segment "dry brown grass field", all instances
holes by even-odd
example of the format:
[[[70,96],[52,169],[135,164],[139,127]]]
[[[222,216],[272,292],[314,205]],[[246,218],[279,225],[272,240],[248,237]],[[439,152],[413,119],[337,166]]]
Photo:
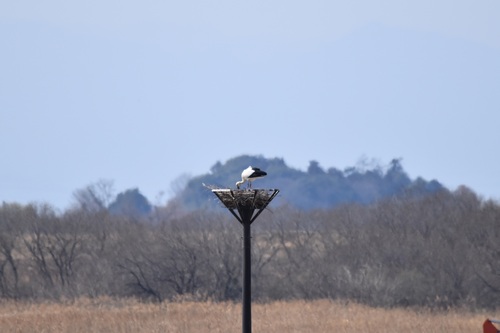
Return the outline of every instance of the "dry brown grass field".
[[[104,332],[109,333],[128,332],[132,333],[147,332],[180,332],[184,333],[215,332],[233,333],[241,331],[241,308],[239,304],[230,303],[192,302],[184,301],[159,304],[147,304],[132,300],[121,300],[103,299],[95,300],[81,299],[77,301],[65,303],[44,303],[4,302],[0,303],[0,332],[63,332],[80,333]],[[384,309],[349,303],[333,302],[326,300],[309,302],[303,301],[277,302],[252,305],[253,331],[257,333],[308,332],[324,333],[329,332],[412,333],[416,332],[435,333],[465,333],[482,332],[482,323],[488,317],[494,317],[494,313],[474,312],[463,310],[434,311],[427,309]]]

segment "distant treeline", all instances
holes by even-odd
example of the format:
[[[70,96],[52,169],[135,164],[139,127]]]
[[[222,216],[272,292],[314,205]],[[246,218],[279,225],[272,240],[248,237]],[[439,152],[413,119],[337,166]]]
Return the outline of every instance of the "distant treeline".
[[[468,188],[462,187],[453,192],[443,189],[422,195],[405,192],[368,204],[338,204],[334,208],[301,210],[291,205],[273,203],[252,226],[253,296],[256,301],[325,298],[350,300],[379,306],[486,307],[494,308],[500,304],[500,205],[496,202],[483,200]],[[106,200],[105,186],[90,193],[80,192],[80,204],[62,213],[44,204],[23,205],[4,203],[0,206],[0,298],[29,299],[65,299],[86,296],[136,297],[158,301],[182,298],[202,300],[239,300],[241,296],[241,225],[224,209],[184,210],[173,204],[163,207],[155,207],[146,215],[113,214],[100,200]]]
[[[261,188],[277,188],[281,191],[280,200],[300,209],[330,208],[347,203],[356,203],[367,204],[375,202],[383,198],[409,193],[413,195],[423,195],[436,192],[444,188],[437,180],[427,181],[421,178],[411,180],[403,168],[399,159],[393,159],[388,166],[384,167],[371,163],[347,168],[342,171],[336,168],[322,169],[317,161],[311,161],[306,172],[287,167],[283,159],[277,158],[268,159],[261,156],[243,155],[229,160],[224,164],[218,162],[211,168],[210,173],[192,178],[188,181],[184,190],[179,193],[176,199],[186,207],[193,209],[211,206],[212,194],[208,191],[203,191],[202,184],[228,188],[235,188],[235,182],[239,180],[242,170],[249,166],[258,167],[268,172],[268,176],[255,182],[255,186]]]
[[[296,208],[307,210],[321,208],[329,209],[344,204],[351,203],[370,204],[382,199],[404,194],[415,196],[427,195],[445,189],[437,180],[427,181],[419,177],[412,181],[404,170],[399,159],[393,159],[386,167],[373,163],[360,163],[356,166],[347,168],[342,171],[335,168],[323,170],[316,161],[311,161],[306,172],[287,167],[283,159],[278,158],[268,159],[261,156],[243,155],[229,160],[224,164],[218,162],[211,168],[210,173],[190,178],[180,176],[175,185],[176,195],[170,199],[170,204],[181,206],[189,211],[204,208],[219,208],[209,187],[235,188],[235,182],[241,179],[241,172],[250,165],[259,167],[267,172],[268,176],[256,181],[254,186],[258,188],[277,188],[281,191],[277,201],[288,204]],[[115,196],[113,189],[113,181],[102,180],[74,192],[74,197],[77,203],[89,208],[108,209],[110,213],[118,215],[146,217],[154,210],[153,204],[136,188],[127,190]]]

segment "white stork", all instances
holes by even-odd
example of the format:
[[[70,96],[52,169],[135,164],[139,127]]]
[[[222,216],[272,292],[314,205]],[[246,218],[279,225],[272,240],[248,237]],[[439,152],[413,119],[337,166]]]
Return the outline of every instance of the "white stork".
[[[241,185],[247,182],[247,187],[252,188],[252,183],[255,179],[263,177],[267,175],[267,173],[257,168],[250,166],[247,169],[243,170],[242,174],[241,175],[242,180],[237,182],[236,183],[236,187],[239,189]]]

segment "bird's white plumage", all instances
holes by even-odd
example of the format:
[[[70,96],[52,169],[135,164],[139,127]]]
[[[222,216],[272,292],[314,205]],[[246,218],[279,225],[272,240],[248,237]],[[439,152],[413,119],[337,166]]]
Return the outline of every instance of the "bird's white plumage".
[[[267,173],[263,171],[258,168],[255,168],[251,166],[250,166],[244,170],[243,171],[241,175],[242,180],[237,182],[236,183],[236,187],[239,189],[241,185],[247,182],[247,186],[250,188],[252,187],[252,183],[255,179],[263,177],[267,175]]]

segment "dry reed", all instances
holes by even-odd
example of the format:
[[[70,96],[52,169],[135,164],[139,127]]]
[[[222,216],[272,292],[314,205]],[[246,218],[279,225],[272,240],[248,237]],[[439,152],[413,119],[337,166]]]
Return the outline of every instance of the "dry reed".
[[[33,332],[54,333],[64,332],[81,333],[105,332],[109,333],[126,332],[134,333],[147,332],[172,332],[195,333],[202,332],[231,333],[241,331],[241,308],[239,304],[230,303],[192,302],[179,302],[156,304],[147,304],[132,300],[116,300],[103,298],[98,300],[80,299],[74,302],[63,303],[46,303],[6,302],[0,303],[0,332]],[[384,333],[408,332],[443,333],[462,333],[481,332],[483,322],[490,314],[483,312],[471,312],[463,310],[435,311],[427,309],[380,309],[352,303],[347,304],[325,300],[308,302],[304,301],[275,302],[266,304],[253,304],[253,331],[261,333],[294,332],[338,333],[357,332]]]

